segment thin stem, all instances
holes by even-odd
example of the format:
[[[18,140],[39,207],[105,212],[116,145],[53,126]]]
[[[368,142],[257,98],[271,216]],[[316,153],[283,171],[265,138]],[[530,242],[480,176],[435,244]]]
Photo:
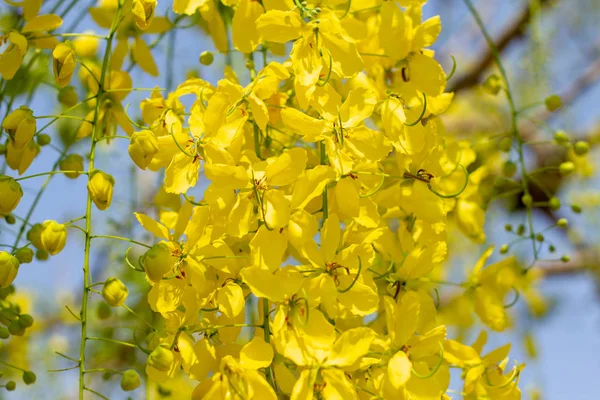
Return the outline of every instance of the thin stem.
[[[323,223],[328,217],[328,186],[326,183],[322,196],[322,203],[323,219]],[[320,159],[320,165],[327,165],[327,161],[326,148],[325,144],[322,140],[320,143],[319,141]]]
[[[0,364],[4,365],[11,368],[21,371],[26,372],[27,370],[14,365],[8,363],[0,360]]]
[[[270,332],[269,309],[268,298],[263,298],[263,326],[262,324],[264,335],[264,339],[266,343],[270,343]],[[277,391],[277,387],[275,379],[274,372],[272,366],[268,366],[266,376],[269,384],[272,386],[275,391]]]
[[[15,181],[20,181],[29,179],[37,177],[50,175],[63,174],[68,174],[75,173],[84,175],[88,174],[88,172],[80,171],[52,171],[48,172],[45,172],[18,178],[15,179]]]
[[[127,342],[117,340],[108,338],[96,337],[87,337],[87,340],[96,341],[100,341],[118,344],[121,345],[128,347],[136,348],[138,347],[134,344]]]
[[[122,304],[122,307],[128,311],[142,321],[149,327],[154,331],[156,331],[156,329],[141,316],[125,304]]]
[[[99,239],[97,238],[111,239],[123,241],[139,245],[147,248],[151,248],[152,247],[144,243],[131,239],[118,236],[110,235],[94,235],[89,237],[91,238],[89,239]]]

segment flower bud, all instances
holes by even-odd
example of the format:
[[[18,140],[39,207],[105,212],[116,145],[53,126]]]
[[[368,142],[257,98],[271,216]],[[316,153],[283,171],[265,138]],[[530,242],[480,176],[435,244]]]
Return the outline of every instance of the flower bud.
[[[16,388],[16,382],[11,380],[12,381],[8,381],[5,385],[6,390],[9,391],[14,391]]]
[[[161,345],[156,347],[154,351],[149,355],[147,362],[150,366],[158,370],[163,372],[168,371],[171,367],[174,360],[174,356],[172,351],[165,345]]]
[[[33,111],[26,106],[21,106],[20,108],[13,111],[4,119],[2,126],[11,138],[16,149],[21,149],[31,141],[36,131],[36,120],[33,115]]]
[[[105,281],[102,292],[102,295],[104,299],[109,305],[114,307],[123,305],[128,295],[128,290],[124,283],[117,278],[111,277]]]
[[[59,169],[62,171],[79,171],[83,172],[84,168],[84,160],[82,156],[78,154],[69,154],[59,162]],[[67,177],[73,179],[77,178],[81,174],[78,172],[71,172],[63,174]]]
[[[6,339],[10,337],[10,333],[6,327],[2,326],[0,326],[0,339]]]
[[[509,251],[509,247],[508,244],[503,244],[500,248],[499,250],[500,254],[505,254]]]
[[[574,213],[579,214],[582,212],[582,207],[576,204],[572,204],[571,207],[571,209]]]
[[[115,182],[112,176],[96,169],[90,176],[88,183],[88,190],[94,203],[99,210],[106,210],[110,205],[112,200],[113,190]]]
[[[577,156],[582,156],[588,153],[589,151],[589,144],[585,141],[580,141],[576,142],[573,149],[574,149],[575,154],[579,155]]]
[[[544,235],[540,233],[537,233],[535,239],[539,242],[543,242],[545,239]]]
[[[523,204],[528,208],[532,206],[533,202],[533,199],[531,195],[527,194],[524,194],[521,199]]]
[[[570,261],[570,259],[571,259],[569,255],[563,255],[560,260],[565,263]]]
[[[25,332],[25,328],[20,325],[18,321],[19,320],[14,320],[9,323],[8,328],[9,331],[11,335],[16,336],[23,336]]]
[[[73,107],[78,101],[78,95],[73,86],[67,86],[59,90],[58,97],[58,101],[63,105],[67,107]]]
[[[9,176],[5,175],[0,175],[0,215],[4,216],[8,215],[16,208],[20,201],[23,195],[22,189],[19,183],[13,178]]]
[[[157,0],[133,0],[132,7],[132,11],[134,18],[135,22],[139,29],[146,30],[150,25],[154,17],[155,8],[157,4]]]
[[[48,251],[41,249],[39,250],[37,250],[35,255],[37,260],[44,261],[48,259],[49,257]]]
[[[158,243],[146,252],[143,258],[143,263],[148,279],[155,283],[161,280],[166,273],[172,270],[177,260],[177,258],[173,256],[171,250],[166,243]]]
[[[566,228],[568,225],[568,220],[564,218],[562,218],[557,221],[557,226],[561,228]]]
[[[561,175],[568,175],[575,171],[575,164],[572,162],[564,162],[560,164],[559,169]]]
[[[486,92],[492,95],[497,95],[500,91],[502,88],[503,84],[502,80],[498,75],[494,74],[492,74],[485,80],[482,86],[485,92]]]
[[[4,217],[4,218],[7,224],[12,225],[14,225],[16,223],[16,219],[14,215],[12,214],[10,214]]]
[[[137,132],[132,135],[128,151],[130,156],[134,162],[140,169],[145,170],[150,164],[155,154],[157,153],[159,149],[157,140],[152,131],[144,130],[143,131]]]
[[[26,238],[38,249],[44,249],[43,244],[41,238],[42,233],[44,229],[42,225],[43,224],[37,223],[32,226],[27,233]]]
[[[563,145],[569,142],[570,139],[568,135],[565,131],[559,130],[561,131],[557,131],[554,136],[554,141],[558,144]]]
[[[561,205],[561,203],[559,199],[555,197],[551,197],[548,203],[550,209],[557,211],[556,210],[560,209]]]
[[[56,82],[61,87],[67,86],[70,82],[76,66],[75,52],[69,41],[57,44],[52,53],[53,61],[53,69]]]
[[[47,134],[39,134],[37,137],[37,144],[40,146],[45,146],[51,143],[51,137]]]
[[[91,36],[81,36],[74,39],[72,43],[74,47],[77,54],[78,55],[83,58],[94,58],[97,53],[99,45],[99,39],[95,37]],[[88,30],[82,33],[87,34],[93,35],[95,32]]]
[[[67,230],[65,225],[52,220],[47,220],[42,224],[43,230],[41,236],[43,247],[50,255],[55,255],[61,252],[65,246],[67,238]]]
[[[26,264],[32,262],[34,255],[34,254],[33,250],[28,247],[25,247],[18,249],[15,254],[15,256],[21,264]]]
[[[214,60],[214,56],[212,52],[209,51],[205,51],[200,54],[199,60],[202,65],[208,66],[212,64]]]
[[[31,315],[27,314],[20,314],[18,318],[18,323],[24,328],[28,328],[32,326],[34,321],[33,317]]]
[[[137,389],[141,384],[140,376],[135,370],[129,369],[124,372],[121,378],[121,388],[125,391],[131,391]]]
[[[17,170],[19,174],[23,174],[28,169],[32,162],[39,152],[39,145],[35,141],[31,140],[21,149],[16,148],[12,141],[10,139],[7,143],[6,154],[6,163],[12,170]]]
[[[36,378],[37,380],[35,373],[32,371],[24,371],[22,377],[23,382],[27,385],[30,385],[36,382]]]
[[[11,254],[2,250],[0,253],[0,287],[5,288],[9,286],[14,280],[17,275],[20,264],[17,258]]]
[[[562,106],[562,102],[560,97],[557,95],[554,95],[547,97],[544,102],[548,111],[552,112],[556,110]]]

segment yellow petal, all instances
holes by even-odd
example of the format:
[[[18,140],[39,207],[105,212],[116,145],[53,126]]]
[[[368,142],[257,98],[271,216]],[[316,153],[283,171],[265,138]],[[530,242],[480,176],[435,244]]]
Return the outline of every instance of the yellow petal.
[[[217,298],[219,305],[219,310],[229,318],[234,318],[240,314],[243,311],[245,302],[243,292],[240,286],[232,283],[229,283],[217,290]]]
[[[398,389],[405,385],[407,381],[411,378],[412,374],[412,364],[408,357],[404,351],[399,351],[389,360],[387,368],[388,378],[390,384],[396,389]]]
[[[296,147],[286,151],[282,154],[272,163],[267,166],[265,170],[265,175],[267,178],[267,183],[273,186],[283,186],[288,185],[295,181],[306,168],[307,158],[307,154],[305,149]]]
[[[232,24],[232,37],[234,46],[241,52],[247,54],[253,52],[260,43],[260,37],[256,22],[259,17],[263,14],[264,10],[260,3],[252,0],[240,0],[234,14]]]
[[[136,218],[142,227],[151,233],[155,236],[159,238],[163,238],[169,240],[170,236],[169,230],[163,225],[159,223],[145,214],[136,212],[134,214]]]
[[[54,30],[61,26],[63,21],[59,16],[52,14],[47,14],[38,16],[28,21],[20,32],[24,33],[31,32],[50,31]]]
[[[159,72],[149,47],[146,43],[142,38],[143,37],[137,36],[132,51],[133,58],[141,68],[145,72],[153,76],[158,76]]]
[[[369,350],[370,346],[376,335],[372,329],[364,327],[349,329],[340,336],[333,345],[331,352],[326,362],[327,366],[348,367],[354,364],[357,360],[365,355]]]
[[[255,335],[253,339],[243,347],[240,353],[240,362],[243,367],[255,370],[262,368],[266,368],[271,365],[274,354],[272,346],[269,344],[260,336]]]
[[[286,231],[280,233],[279,230],[269,230],[264,225],[259,228],[257,232],[250,242],[252,265],[272,271],[280,267],[287,248],[287,244],[288,240]]]
[[[269,41],[277,43],[285,43],[299,37],[301,33],[301,28],[305,25],[299,13],[289,11],[271,10],[260,16],[256,21],[256,27],[262,38]]]

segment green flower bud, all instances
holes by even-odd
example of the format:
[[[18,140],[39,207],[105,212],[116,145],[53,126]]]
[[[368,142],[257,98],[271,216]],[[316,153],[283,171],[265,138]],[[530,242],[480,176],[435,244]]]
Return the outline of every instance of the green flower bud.
[[[11,321],[8,326],[8,329],[11,335],[18,336],[22,336],[25,332],[25,328],[24,328],[19,324],[18,320],[14,319],[16,320]]]
[[[97,316],[100,320],[104,320],[108,319],[111,315],[112,314],[112,310],[110,306],[107,303],[103,302],[99,302],[96,310]]]
[[[82,156],[78,154],[69,154],[60,161],[59,166],[60,171],[79,171],[83,172],[84,168],[84,160]],[[67,178],[75,179],[82,174],[79,172],[70,172],[64,174]]]
[[[559,130],[561,131],[557,131],[554,136],[554,140],[557,144],[562,145],[563,145],[569,142],[570,140],[569,136],[568,135],[565,131]]]
[[[43,249],[44,247],[41,238],[42,233],[44,229],[42,225],[43,224],[37,223],[32,226],[27,233],[26,237],[33,245],[35,247],[38,249]]]
[[[0,339],[6,339],[10,337],[10,333],[6,327],[2,326],[0,326]]]
[[[562,218],[557,221],[557,226],[561,228],[566,228],[568,225],[568,220],[564,218]]]
[[[93,202],[99,210],[106,210],[110,205],[112,200],[113,190],[115,183],[114,178],[110,175],[101,171],[97,170],[90,175],[87,187]]]
[[[214,60],[214,55],[212,52],[208,51],[205,51],[200,54],[199,60],[202,65],[208,66],[212,64]]]
[[[5,288],[13,282],[17,275],[20,264],[17,258],[5,251],[0,251],[0,287]]]
[[[550,245],[548,249],[550,250],[548,251],[552,253],[555,252],[556,248],[554,245]]]
[[[581,213],[582,212],[582,208],[578,205],[576,204],[572,204],[571,207],[572,211],[577,214]]]
[[[503,80],[498,75],[494,74],[492,74],[486,79],[482,85],[483,90],[487,93],[495,96],[499,93],[503,86]]]
[[[102,291],[102,295],[105,300],[109,305],[114,307],[123,305],[128,295],[128,289],[123,283],[123,282],[116,278],[111,277],[106,280]]]
[[[36,259],[40,261],[44,261],[48,259],[49,257],[49,253],[45,250],[41,249],[36,251],[36,256],[35,254]]]
[[[49,135],[45,134],[39,134],[37,137],[37,141],[38,145],[43,146],[45,146],[51,143],[51,138]]]
[[[7,224],[12,225],[16,223],[16,219],[14,215],[10,214],[4,217],[4,218]]]
[[[36,120],[33,115],[33,111],[26,106],[22,105],[19,109],[15,110],[8,115],[3,122],[2,126],[12,140],[12,143],[15,149],[22,149],[31,141],[36,131]]]
[[[505,177],[511,177],[516,173],[517,167],[515,163],[511,161],[506,161],[503,165],[503,170],[502,172]]]
[[[543,242],[545,239],[543,234],[539,233],[535,235],[537,236],[535,237],[538,242]]]
[[[504,231],[511,232],[512,230],[513,229],[511,224],[506,224],[504,228],[506,230]]]
[[[564,162],[560,164],[559,169],[561,175],[568,175],[574,172],[575,170],[575,166],[573,162],[567,161],[569,162]]]
[[[582,156],[588,153],[589,151],[589,145],[587,142],[583,141],[579,141],[575,143],[574,147],[574,151],[577,155]]]
[[[503,244],[500,248],[499,250],[500,254],[506,254],[509,250],[509,246],[507,244]]]
[[[523,204],[528,208],[530,208],[531,207],[533,203],[533,199],[531,195],[529,194],[524,194],[521,199]]]
[[[154,156],[158,151],[158,142],[153,132],[149,130],[142,130],[144,131],[137,132],[132,135],[128,151],[130,156],[134,162],[140,169],[145,170],[150,164]]]
[[[562,102],[560,97],[557,95],[553,95],[548,97],[545,99],[545,104],[548,111],[552,112],[556,110],[562,106]]]
[[[5,216],[10,214],[18,205],[23,195],[23,192],[20,184],[13,178],[9,176],[5,175],[0,175],[0,215]]]
[[[78,101],[78,96],[76,91],[73,86],[66,86],[59,91],[58,96],[58,101],[63,105],[67,107],[73,107]]]
[[[555,197],[551,197],[549,201],[549,206],[552,210],[556,210],[560,209],[561,205],[561,203],[559,199]]]
[[[524,234],[525,230],[525,226],[522,224],[520,224],[517,229],[517,234],[520,236]]]
[[[27,247],[22,247],[24,248],[21,248],[16,251],[15,256],[21,265],[22,264],[26,264],[32,262],[34,255],[34,254],[33,250]]]
[[[32,371],[26,371],[24,373],[23,371],[22,379],[23,381],[26,385],[30,385],[36,382],[36,378],[37,380],[35,373]]]
[[[148,357],[147,361],[150,366],[158,370],[163,372],[167,371],[171,368],[174,361],[174,356],[172,351],[165,345],[161,345],[156,347],[152,353]]]
[[[24,328],[28,328],[32,326],[34,321],[33,317],[31,315],[27,314],[21,314],[18,319],[19,324]]]
[[[50,255],[55,255],[61,252],[65,246],[67,238],[67,230],[65,225],[52,220],[47,220],[42,224],[43,230],[41,236],[43,247]]]
[[[565,262],[565,263],[570,261],[570,259],[571,259],[569,255],[563,255],[560,260],[563,262]]]
[[[144,254],[143,259],[143,263],[148,279],[155,283],[161,280],[163,276],[174,268],[175,264],[178,260],[177,257],[174,257],[171,250],[166,243],[162,242],[155,245]]]
[[[129,369],[124,372],[121,378],[121,388],[125,391],[131,391],[137,389],[141,384],[140,376],[135,370]]]
[[[6,383],[5,387],[7,391],[14,391],[16,388],[16,382],[11,380]]]

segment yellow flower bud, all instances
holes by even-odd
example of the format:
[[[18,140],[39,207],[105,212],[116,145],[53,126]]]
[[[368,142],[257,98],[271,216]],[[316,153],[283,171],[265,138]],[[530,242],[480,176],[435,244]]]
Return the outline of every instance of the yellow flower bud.
[[[102,295],[105,301],[110,305],[114,307],[123,305],[128,295],[128,289],[123,283],[123,282],[116,278],[110,277],[105,281],[102,292]]]
[[[173,256],[171,250],[166,243],[160,243],[155,245],[144,254],[143,261],[144,267],[149,280],[156,283],[161,280],[166,273],[172,270],[177,260],[177,258]]]
[[[82,171],[83,173],[84,167],[84,160],[82,156],[78,154],[70,154],[61,160],[59,164],[59,169],[62,171]],[[77,178],[81,173],[71,172],[69,173],[65,173],[64,175],[69,178],[73,179]]]
[[[150,354],[147,360],[148,364],[152,367],[158,370],[163,372],[168,371],[171,367],[174,360],[174,356],[172,351],[165,345],[160,345]]]
[[[22,189],[19,183],[13,178],[9,176],[4,175],[0,175],[0,215],[3,216],[9,215],[18,205],[23,195]]]
[[[158,142],[152,131],[144,130],[143,131],[137,132],[132,135],[130,144],[128,150],[130,156],[134,162],[140,169],[145,170],[150,164],[154,156],[158,151]]]
[[[65,225],[52,220],[46,220],[42,225],[43,229],[41,235],[41,239],[44,251],[45,249],[50,255],[55,255],[61,252],[64,247],[66,243],[67,237],[67,230]]]
[[[88,190],[94,203],[99,210],[106,210],[110,205],[112,200],[113,190],[115,182],[112,176],[96,169],[90,176],[88,183]]]
[[[154,14],[155,8],[157,4],[157,0],[134,0],[132,6],[132,12],[136,23],[139,29],[146,30],[149,26],[154,18]]]
[[[76,52],[80,57],[87,58],[93,58],[97,55],[99,41],[98,38],[89,36],[81,36],[74,39],[72,43],[74,47]],[[84,34],[89,34],[93,35],[95,32],[89,30],[84,32]]]
[[[56,82],[60,87],[64,87],[69,84],[76,67],[75,55],[75,51],[68,41],[65,43],[61,43],[56,46],[52,52],[53,60],[53,69]]]
[[[556,110],[562,106],[562,102],[561,98],[557,95],[553,95],[548,97],[545,99],[545,104],[548,111],[552,112]]]
[[[29,143],[33,137],[36,131],[36,120],[33,115],[33,111],[24,105],[9,114],[4,120],[2,126],[11,138],[16,149],[21,149]]]
[[[139,374],[135,370],[129,369],[124,372],[121,378],[121,388],[125,391],[131,391],[136,389],[140,386],[141,382]]]
[[[0,287],[5,288],[9,286],[14,280],[17,275],[20,264],[17,258],[5,251],[0,251]]]
[[[27,238],[37,249],[41,249],[43,250],[44,248],[41,237],[42,233],[44,229],[42,225],[43,224],[37,223],[32,226],[27,233]]]
[[[6,162],[9,167],[14,170],[17,170],[19,174],[23,174],[28,169],[32,162],[39,152],[39,145],[33,140],[29,141],[27,145],[20,149],[16,148],[12,140],[7,141],[6,156]]]

